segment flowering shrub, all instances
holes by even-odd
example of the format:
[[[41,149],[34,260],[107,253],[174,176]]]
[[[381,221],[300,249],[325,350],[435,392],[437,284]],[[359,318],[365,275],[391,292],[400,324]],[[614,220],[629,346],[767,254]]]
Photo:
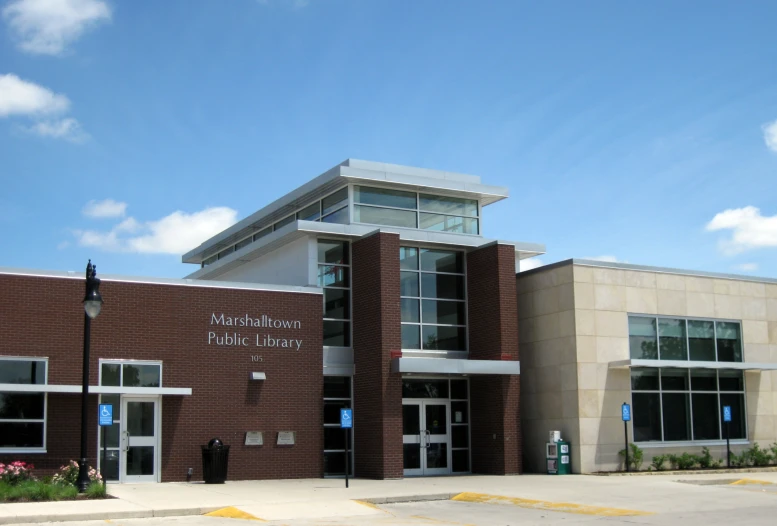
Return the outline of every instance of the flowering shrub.
[[[33,480],[34,478],[32,472],[34,465],[19,461],[16,461],[8,464],[4,464],[0,463],[0,482],[4,482],[13,485],[29,480]]]
[[[78,480],[79,470],[78,462],[71,460],[68,464],[61,466],[56,474],[52,477],[52,482],[67,485],[76,486]],[[90,466],[89,465],[88,472],[90,482],[102,482],[102,477],[98,470]]]

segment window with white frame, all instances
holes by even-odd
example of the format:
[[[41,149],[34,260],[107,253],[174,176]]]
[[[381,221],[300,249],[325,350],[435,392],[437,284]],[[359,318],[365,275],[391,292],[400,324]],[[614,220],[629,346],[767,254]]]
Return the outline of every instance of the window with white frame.
[[[350,284],[349,243],[345,241],[319,239],[318,244],[318,285],[324,289],[323,306],[323,346],[329,346],[350,347],[350,322],[351,318],[350,303]]]
[[[457,233],[472,234],[479,234],[479,208],[477,200],[383,188],[362,186],[354,186],[354,222]]]
[[[466,308],[463,252],[457,251],[409,247],[400,247],[400,292],[402,349],[415,349],[451,351],[466,351]]]
[[[4,450],[45,451],[47,396],[45,392],[8,390],[0,392],[0,453]],[[47,360],[40,358],[0,357],[0,384],[27,385],[47,385]]]
[[[107,361],[101,361],[100,381],[100,385],[105,386],[138,387],[162,387],[162,364],[130,361]]]

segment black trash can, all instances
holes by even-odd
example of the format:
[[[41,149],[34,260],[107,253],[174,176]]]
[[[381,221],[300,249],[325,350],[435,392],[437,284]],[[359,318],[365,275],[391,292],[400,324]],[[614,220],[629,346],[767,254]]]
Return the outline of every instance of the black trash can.
[[[205,484],[219,484],[224,483],[227,477],[228,461],[229,446],[222,443],[220,439],[215,438],[210,440],[207,446],[201,446],[202,450],[203,476]]]

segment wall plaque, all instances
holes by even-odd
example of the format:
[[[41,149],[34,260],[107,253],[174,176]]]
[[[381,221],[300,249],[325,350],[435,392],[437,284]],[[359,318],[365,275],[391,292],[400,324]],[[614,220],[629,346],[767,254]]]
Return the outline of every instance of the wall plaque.
[[[279,431],[277,437],[277,445],[295,445],[295,431]]]
[[[262,432],[258,431],[247,431],[245,438],[245,446],[263,446],[263,437]]]

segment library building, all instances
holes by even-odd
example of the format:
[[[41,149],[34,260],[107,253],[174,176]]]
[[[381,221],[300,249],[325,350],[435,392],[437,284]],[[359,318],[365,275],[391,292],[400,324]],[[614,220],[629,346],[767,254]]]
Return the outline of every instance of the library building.
[[[87,426],[89,464],[98,467],[110,483],[203,481],[202,447],[216,437],[229,447],[227,480],[339,477],[346,475],[380,479],[467,474],[506,475],[546,471],[546,444],[551,431],[569,444],[569,466],[574,474],[620,469],[624,435],[620,405],[630,403],[629,439],[652,455],[708,448],[721,457],[727,429],[733,449],[777,442],[777,280],[575,259],[520,272],[521,261],[545,253],[543,244],[486,238],[487,206],[507,198],[508,189],[483,184],[478,176],[349,159],[267,205],[182,256],[183,263],[197,265],[185,279],[130,277],[96,273],[104,303],[97,313],[84,310],[85,273],[0,268],[0,462],[27,461],[44,473],[80,457],[84,357],[88,365]],[[340,409],[353,409],[353,428],[348,435],[340,428]],[[98,403],[113,406],[111,420],[98,425]],[[732,421],[724,426],[721,410],[730,406]]]

